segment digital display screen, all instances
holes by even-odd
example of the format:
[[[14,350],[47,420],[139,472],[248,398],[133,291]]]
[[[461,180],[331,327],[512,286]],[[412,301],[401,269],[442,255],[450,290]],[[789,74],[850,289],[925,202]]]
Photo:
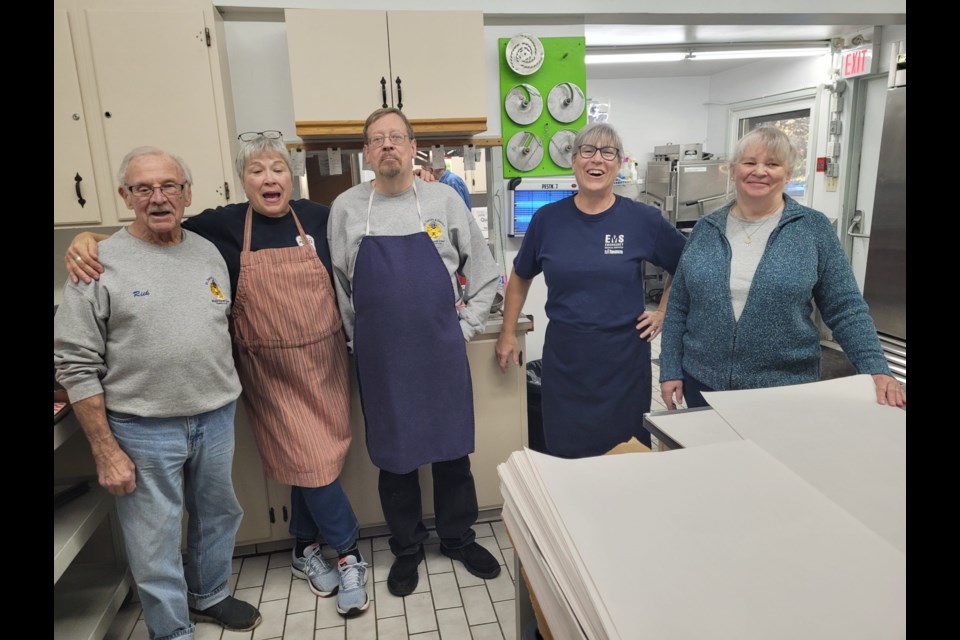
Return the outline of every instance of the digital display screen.
[[[576,190],[514,190],[513,195],[513,235],[521,235],[525,233],[535,212],[544,205],[561,200],[576,193]]]

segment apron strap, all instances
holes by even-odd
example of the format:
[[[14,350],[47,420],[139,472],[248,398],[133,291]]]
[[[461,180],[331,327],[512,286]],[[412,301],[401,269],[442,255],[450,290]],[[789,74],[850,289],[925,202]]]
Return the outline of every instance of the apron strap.
[[[252,216],[253,212],[252,203],[248,203],[245,221],[244,230],[243,252],[250,252],[252,233]],[[288,203],[288,212],[292,215],[300,237],[305,245],[307,244],[307,238],[303,228],[298,218],[295,213],[292,203]]]

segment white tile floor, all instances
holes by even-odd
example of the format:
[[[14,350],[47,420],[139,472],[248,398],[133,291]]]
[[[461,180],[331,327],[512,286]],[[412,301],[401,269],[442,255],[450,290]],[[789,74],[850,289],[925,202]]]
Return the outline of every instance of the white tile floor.
[[[367,589],[371,602],[368,610],[356,618],[345,619],[336,612],[335,598],[316,598],[304,581],[291,576],[289,551],[235,559],[230,584],[235,596],[258,606],[264,621],[252,632],[231,632],[209,623],[197,624],[195,640],[516,640],[514,558],[512,545],[500,520],[476,524],[477,541],[493,553],[504,567],[499,577],[492,580],[479,579],[466,572],[461,565],[439,553],[439,540],[433,531],[425,546],[426,560],[421,566],[418,590],[404,598],[396,598],[387,592],[386,581],[393,558],[385,536],[361,539],[359,548],[370,566]],[[148,640],[148,634],[137,602],[125,605],[107,636],[107,640]],[[654,362],[652,376],[652,411],[663,410],[658,381],[659,367]],[[652,342],[652,359],[660,358],[660,336]],[[324,554],[332,551],[325,546]]]
[[[500,576],[491,580],[479,579],[466,572],[460,563],[439,554],[439,540],[433,531],[425,546],[426,561],[420,565],[420,581],[415,593],[399,599],[387,592],[386,581],[393,558],[385,536],[361,539],[359,548],[370,566],[367,589],[371,602],[368,610],[356,618],[345,619],[336,612],[335,598],[318,598],[308,589],[306,581],[291,576],[289,551],[234,559],[230,586],[235,596],[258,606],[264,621],[252,632],[231,632],[209,623],[197,624],[195,640],[515,640],[515,594],[512,545],[500,520],[476,524],[477,541],[494,554],[503,566]],[[108,640],[148,640],[148,634],[137,602],[125,605],[107,636]],[[125,631],[135,619],[132,632]]]

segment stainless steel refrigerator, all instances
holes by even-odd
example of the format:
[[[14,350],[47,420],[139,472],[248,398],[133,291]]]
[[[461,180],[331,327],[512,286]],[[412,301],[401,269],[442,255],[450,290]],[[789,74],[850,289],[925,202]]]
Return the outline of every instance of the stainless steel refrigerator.
[[[888,89],[881,138],[880,157],[865,278],[864,294],[894,373],[905,379],[906,375],[906,120],[906,85]]]

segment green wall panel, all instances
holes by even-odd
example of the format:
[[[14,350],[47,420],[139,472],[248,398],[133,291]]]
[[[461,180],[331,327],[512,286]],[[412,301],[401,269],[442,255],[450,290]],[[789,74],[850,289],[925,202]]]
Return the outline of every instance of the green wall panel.
[[[556,165],[551,158],[549,151],[550,140],[555,133],[563,129],[568,129],[577,132],[587,123],[586,97],[585,39],[581,37],[550,38],[540,38],[544,53],[544,60],[539,69],[530,75],[523,75],[511,70],[505,55],[510,38],[499,38],[500,98],[501,128],[503,141],[503,165],[505,177],[546,176],[572,175],[572,170]],[[524,125],[518,124],[511,119],[505,108],[505,101],[512,88],[522,84],[532,85],[540,94],[543,102],[542,114],[534,121]],[[567,82],[580,88],[584,99],[584,109],[578,118],[568,123],[560,122],[552,116],[548,107],[548,95],[556,86]],[[522,132],[528,132],[537,136],[542,144],[543,158],[536,167],[528,170],[519,170],[512,165],[508,156],[509,143],[514,136]],[[536,144],[531,138],[520,138],[528,141],[527,149],[532,149]],[[559,91],[567,92],[566,88]]]

